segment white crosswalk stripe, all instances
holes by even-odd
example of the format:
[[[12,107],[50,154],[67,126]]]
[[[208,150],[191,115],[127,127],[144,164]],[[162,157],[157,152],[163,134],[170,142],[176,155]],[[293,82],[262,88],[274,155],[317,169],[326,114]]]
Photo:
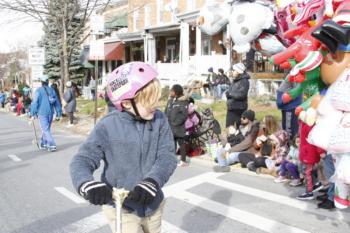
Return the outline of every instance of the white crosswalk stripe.
[[[292,207],[297,210],[303,212],[307,212],[328,218],[337,219],[339,222],[345,218],[339,211],[330,212],[325,210],[321,212],[317,209],[312,204],[300,201],[289,197],[274,193],[219,179],[222,174],[208,172],[179,182],[165,187],[164,190],[165,196],[174,198],[188,204],[225,217],[226,218],[241,223],[259,231],[275,233],[285,232],[294,233],[306,233],[314,231],[302,229],[302,225],[297,227],[293,225],[273,219],[231,206],[214,201],[200,195],[187,191],[192,188],[204,184],[216,185],[225,190],[229,190],[235,193],[239,193],[251,196],[253,198],[260,198],[286,206]],[[62,233],[72,232],[79,233],[88,233],[106,225],[107,221],[103,217],[102,213],[95,214],[71,224],[62,229]],[[186,233],[186,231],[170,223],[163,219],[162,224],[162,233]]]

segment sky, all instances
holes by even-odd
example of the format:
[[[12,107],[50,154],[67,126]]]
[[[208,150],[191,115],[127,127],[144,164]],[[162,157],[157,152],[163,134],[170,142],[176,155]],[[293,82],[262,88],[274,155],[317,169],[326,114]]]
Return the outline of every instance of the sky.
[[[19,47],[21,48],[25,48],[36,44],[36,41],[40,40],[43,34],[42,28],[41,24],[28,19],[26,20],[18,20],[15,16],[8,13],[0,12],[0,53],[14,51]]]

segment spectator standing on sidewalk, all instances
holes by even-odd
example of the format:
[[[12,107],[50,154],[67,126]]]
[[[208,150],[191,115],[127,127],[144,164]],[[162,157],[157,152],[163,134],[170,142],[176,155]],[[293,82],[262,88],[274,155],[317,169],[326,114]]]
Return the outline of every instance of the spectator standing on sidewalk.
[[[96,84],[96,80],[91,76],[90,82],[89,85],[92,98],[93,101],[97,100],[96,99],[96,92],[95,88]]]
[[[35,118],[38,117],[40,125],[42,131],[42,135],[40,145],[40,149],[46,149],[50,152],[56,151],[57,148],[54,139],[51,134],[51,125],[55,111],[56,111],[56,120],[60,119],[62,114],[62,110],[56,94],[54,90],[50,87],[48,87],[48,75],[44,75],[40,77],[41,83],[42,81],[42,86],[35,91],[34,98],[31,105],[30,110],[31,116]]]
[[[226,74],[225,74],[223,69],[221,68],[219,68],[218,71],[218,76],[220,88],[218,91],[219,93],[219,99],[223,98],[222,97],[222,94],[226,92],[228,89],[230,85],[230,81]]]
[[[1,108],[4,108],[5,106],[6,95],[3,90],[0,90],[0,104]]]
[[[169,121],[175,141],[175,145],[176,149],[179,144],[180,156],[181,154],[181,159],[178,165],[181,166],[187,166],[188,164],[186,161],[187,152],[185,146],[187,139],[185,124],[188,117],[188,97],[184,93],[183,87],[178,84],[174,84],[170,91],[170,98],[167,107],[165,111]]]
[[[75,91],[72,85],[72,83],[73,82],[69,81],[65,83],[67,88],[65,93],[63,97],[65,102],[66,103],[64,107],[65,111],[69,118],[69,123],[67,127],[69,127],[73,126],[74,114],[74,113],[76,110],[76,96]]]
[[[227,104],[226,124],[226,128],[233,125],[238,129],[240,125],[240,121],[242,113],[247,110],[248,106],[248,93],[250,84],[249,83],[250,76],[246,72],[246,66],[242,63],[238,63],[233,65],[233,81],[229,87],[228,91],[226,92]]]
[[[277,91],[277,106],[279,110],[280,108],[282,115],[282,129],[288,132],[289,136],[290,141],[291,140],[295,137],[294,136],[298,134],[299,127],[298,118],[295,113],[295,109],[301,104],[303,99],[302,95],[301,95],[287,103],[283,103],[282,98],[283,94],[287,92],[289,90],[295,87],[296,84],[285,81],[283,81],[279,87]]]

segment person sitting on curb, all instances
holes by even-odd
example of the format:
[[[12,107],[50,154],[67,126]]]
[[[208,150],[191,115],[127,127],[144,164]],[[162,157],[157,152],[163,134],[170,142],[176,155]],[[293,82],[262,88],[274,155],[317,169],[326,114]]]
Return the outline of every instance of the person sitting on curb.
[[[255,112],[251,110],[247,110],[242,113],[241,124],[238,131],[239,131],[237,135],[241,134],[245,138],[241,142],[231,147],[231,145],[224,139],[220,140],[223,142],[224,148],[219,148],[217,152],[217,157],[218,165],[214,166],[213,169],[216,172],[229,172],[230,170],[229,165],[239,162],[238,156],[242,152],[247,152],[245,151],[254,152],[254,146],[253,144],[258,134],[259,130],[259,122],[255,120]]]

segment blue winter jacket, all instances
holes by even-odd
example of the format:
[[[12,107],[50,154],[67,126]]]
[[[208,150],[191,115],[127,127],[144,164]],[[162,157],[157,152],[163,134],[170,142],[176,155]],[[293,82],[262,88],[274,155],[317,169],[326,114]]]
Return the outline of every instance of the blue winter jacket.
[[[62,113],[61,105],[60,104],[57,96],[54,90],[50,87],[46,85],[44,85],[36,90],[34,96],[34,98],[31,104],[30,109],[31,116],[42,115],[44,116],[53,115],[56,110],[56,117],[61,117]],[[49,100],[49,96],[53,97],[54,99],[54,103],[50,104]]]
[[[101,176],[101,181],[111,186],[119,188],[123,188],[130,191],[139,183],[146,178],[151,178],[157,182],[159,187],[163,187],[173,173],[177,164],[177,160],[175,154],[175,146],[173,136],[165,114],[157,110],[152,121],[146,123],[134,120],[133,116],[126,112],[114,111],[109,114],[100,120],[86,140],[80,147],[77,154],[73,158],[70,165],[70,172],[74,187],[78,192],[81,185],[86,182],[94,180],[93,174],[95,170],[99,168],[102,159],[104,162],[104,167]],[[154,201],[145,207],[131,201],[125,201],[124,205],[127,209],[141,217],[148,216],[155,212],[158,208],[164,197],[162,191],[159,191]]]
[[[6,98],[6,94],[4,93],[0,93],[0,103],[4,103]]]

